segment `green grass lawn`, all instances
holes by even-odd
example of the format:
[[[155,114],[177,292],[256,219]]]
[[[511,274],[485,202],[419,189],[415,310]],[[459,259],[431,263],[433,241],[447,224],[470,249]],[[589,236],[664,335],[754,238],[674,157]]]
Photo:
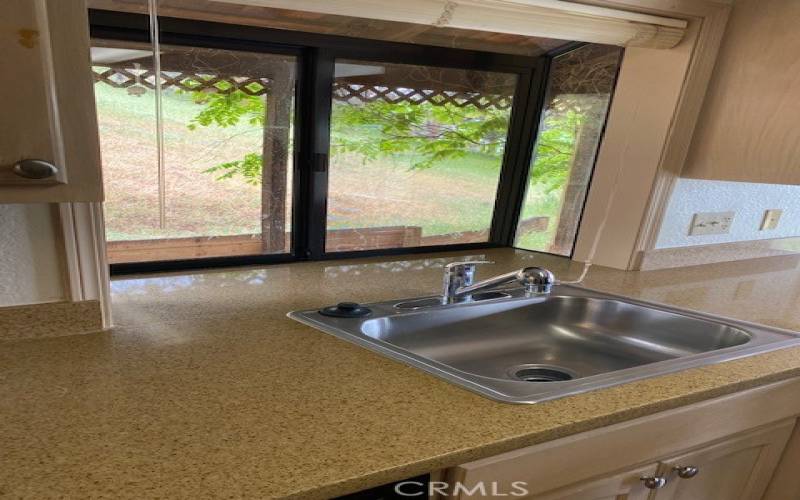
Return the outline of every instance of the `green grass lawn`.
[[[490,225],[499,175],[499,163],[496,158],[469,152],[465,157],[440,161],[431,168],[416,170],[410,168],[411,159],[403,155],[363,163],[357,156],[336,156],[332,159],[330,173],[329,226],[333,228],[374,227],[394,225],[421,226],[425,236],[486,229]],[[366,178],[363,182],[356,181]]]
[[[191,101],[189,96],[168,92],[163,96],[164,110],[166,193],[166,228],[159,228],[157,154],[155,119],[155,105],[152,91],[140,96],[131,96],[125,90],[97,84],[95,88],[98,111],[106,198],[105,209],[107,236],[110,241],[206,235],[226,235],[256,233],[260,231],[261,201],[259,187],[250,185],[239,179],[220,181],[202,171],[223,162],[238,159],[248,152],[260,150],[263,132],[260,126],[244,124],[222,129],[199,128],[193,132],[186,127],[201,107]]]
[[[220,163],[240,159],[248,152],[261,152],[262,126],[243,123],[230,127],[200,127],[191,131],[186,126],[201,109],[188,95],[171,92],[164,93],[164,113],[167,226],[160,229],[158,222],[158,187],[154,100],[152,91],[140,96],[129,95],[126,90],[98,84],[95,89],[99,115],[107,201],[105,205],[107,232],[109,241],[192,236],[209,236],[259,233],[261,221],[261,189],[238,178],[219,180],[204,170]],[[331,229],[403,225],[423,227],[423,235],[437,235],[487,229],[490,225],[500,167],[500,157],[469,151],[464,157],[441,160],[431,168],[414,170],[410,168],[413,158],[406,154],[366,161],[356,154],[332,155],[329,177],[329,211],[328,224]],[[557,195],[545,193],[539,186],[531,186],[522,217],[547,216],[553,218],[547,232],[522,235],[518,245],[528,248],[546,249],[552,239],[560,203]],[[350,130],[351,134],[374,134],[368,130]],[[289,221],[290,202],[286,200]]]

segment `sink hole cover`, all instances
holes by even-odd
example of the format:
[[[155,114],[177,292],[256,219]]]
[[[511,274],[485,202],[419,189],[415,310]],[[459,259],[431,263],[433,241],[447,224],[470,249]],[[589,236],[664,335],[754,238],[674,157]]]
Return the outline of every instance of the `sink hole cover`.
[[[521,365],[513,367],[509,370],[509,374],[515,379],[527,382],[549,382],[566,381],[575,378],[574,372],[560,367],[549,365]]]

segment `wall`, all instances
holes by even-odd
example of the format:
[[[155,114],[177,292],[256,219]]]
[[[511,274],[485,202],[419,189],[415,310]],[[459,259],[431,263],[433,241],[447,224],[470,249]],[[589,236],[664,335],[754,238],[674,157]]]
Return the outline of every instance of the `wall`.
[[[62,247],[59,240],[55,209],[51,204],[0,204],[0,306],[27,304],[63,300],[65,296],[61,258],[57,250]]]
[[[725,34],[694,134],[689,154],[666,210],[655,248],[659,249],[800,236],[800,128],[797,121],[800,113],[800,0],[736,0]],[[689,237],[688,231],[694,212],[736,211],[730,234]],[[767,231],[759,231],[764,210],[776,208],[784,211],[778,229]]]
[[[800,186],[688,179],[678,180],[669,203],[658,237],[656,248],[665,248],[800,236]],[[688,231],[695,212],[723,212],[736,211],[730,233],[722,235],[701,235],[689,236]],[[759,231],[765,209],[783,209],[780,222],[776,229]]]
[[[700,179],[729,180],[778,184],[800,184],[800,128],[797,121],[800,113],[800,0],[736,0],[694,135],[693,143],[681,176]]]

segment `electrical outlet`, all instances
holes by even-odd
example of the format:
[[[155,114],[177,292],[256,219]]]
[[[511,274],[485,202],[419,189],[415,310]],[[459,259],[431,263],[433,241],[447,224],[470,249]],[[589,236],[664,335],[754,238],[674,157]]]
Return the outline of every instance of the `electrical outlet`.
[[[735,214],[732,210],[728,212],[718,212],[698,213],[694,214],[689,231],[689,235],[710,235],[725,234],[729,233]]]
[[[782,209],[769,209],[765,210],[761,225],[759,230],[772,230],[777,228],[782,214]]]

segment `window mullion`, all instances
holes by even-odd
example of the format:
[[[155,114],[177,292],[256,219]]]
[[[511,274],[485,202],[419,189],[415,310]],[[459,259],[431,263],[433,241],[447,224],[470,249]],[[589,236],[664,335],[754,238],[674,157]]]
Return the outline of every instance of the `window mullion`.
[[[531,73],[517,88],[502,170],[497,196],[490,237],[490,242],[499,245],[510,246],[513,242],[517,223],[522,206],[533,147],[532,137],[536,135],[542,110],[544,89],[549,58],[541,57]]]
[[[334,62],[333,54],[329,51],[321,49],[310,49],[304,60],[304,74],[300,115],[300,127],[301,147],[298,165],[298,178],[300,185],[297,204],[298,228],[296,236],[296,251],[299,258],[310,259],[317,259],[322,257],[324,253],[328,176],[328,158],[330,142],[330,112]]]

